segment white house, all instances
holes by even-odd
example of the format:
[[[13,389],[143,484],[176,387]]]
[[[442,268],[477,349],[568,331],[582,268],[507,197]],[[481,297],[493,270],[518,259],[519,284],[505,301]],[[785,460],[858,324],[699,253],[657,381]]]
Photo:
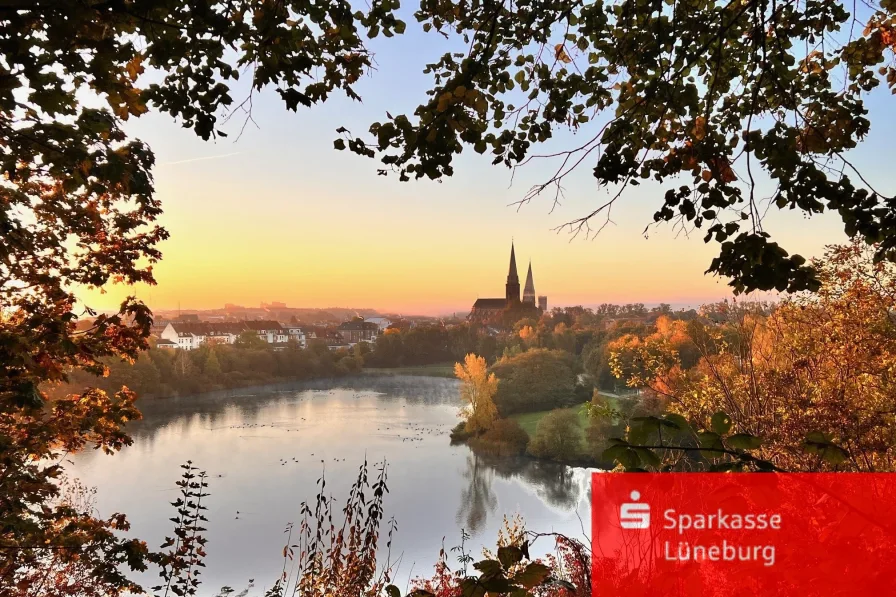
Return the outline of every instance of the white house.
[[[205,344],[234,344],[242,333],[248,331],[254,331],[260,339],[269,344],[282,345],[294,339],[303,349],[306,345],[304,330],[297,326],[286,326],[274,321],[241,321],[239,322],[170,322],[161,333],[159,346],[167,348],[177,348],[185,350],[194,350]]]
[[[257,336],[261,339],[270,344],[276,343],[278,334],[280,332],[281,326],[278,322],[269,320],[260,320],[256,321],[248,321],[242,322],[248,327],[245,329],[250,329],[256,332]]]
[[[198,348],[205,339],[205,333],[193,333],[201,331],[196,328],[203,324],[179,322],[170,322],[160,334],[160,338],[176,344],[176,348],[184,350],[192,350]]]
[[[291,324],[284,324],[282,329],[286,331],[289,340],[294,340],[304,349],[307,345],[306,334],[302,328]]]

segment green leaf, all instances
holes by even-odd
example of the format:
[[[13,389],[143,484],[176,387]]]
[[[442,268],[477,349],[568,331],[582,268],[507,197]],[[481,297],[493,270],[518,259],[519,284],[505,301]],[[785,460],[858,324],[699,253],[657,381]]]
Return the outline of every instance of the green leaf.
[[[750,434],[742,433],[731,435],[726,440],[727,444],[734,449],[745,450],[752,450],[760,448],[762,444],[762,440],[759,438]]]
[[[636,452],[643,464],[656,468],[660,467],[662,462],[660,458],[654,450],[647,448],[640,448],[636,447],[632,449]]]
[[[346,148],[345,141],[342,139],[336,139],[334,142],[334,148],[341,151],[345,149]]]
[[[719,435],[724,435],[728,433],[732,426],[732,420],[725,412],[717,412],[712,416],[711,423],[711,427],[712,431]]]
[[[803,444],[803,449],[807,454],[818,455],[826,462],[835,466],[842,463],[849,458],[849,453],[844,449],[837,445],[832,441],[831,437],[824,433],[816,431],[808,434]]]
[[[724,448],[721,438],[718,434],[711,432],[701,432],[697,434],[700,447],[710,450],[723,450]],[[723,454],[716,452],[705,452],[704,456],[709,459],[720,458]]]
[[[678,435],[694,433],[690,425],[684,417],[675,413],[670,413],[665,416],[665,425],[678,432]]]
[[[400,591],[397,586],[390,584],[386,586],[385,590],[388,596],[389,597],[401,597]]]
[[[619,462],[625,469],[632,469],[640,466],[640,458],[636,452],[630,448],[625,446],[617,445],[606,449],[602,454],[602,459],[614,462]]]

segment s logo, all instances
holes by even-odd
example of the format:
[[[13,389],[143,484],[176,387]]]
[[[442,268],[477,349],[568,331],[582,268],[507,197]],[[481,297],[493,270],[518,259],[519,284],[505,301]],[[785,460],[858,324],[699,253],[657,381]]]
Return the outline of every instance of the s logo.
[[[624,529],[647,529],[650,525],[650,508],[649,504],[643,503],[637,503],[641,496],[638,491],[632,491],[630,495],[632,502],[622,504],[620,508],[620,515],[621,527]]]

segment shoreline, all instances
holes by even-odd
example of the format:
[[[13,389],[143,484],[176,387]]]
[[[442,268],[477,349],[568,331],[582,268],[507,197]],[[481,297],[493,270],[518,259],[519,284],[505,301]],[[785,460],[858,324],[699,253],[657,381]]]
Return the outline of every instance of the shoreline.
[[[310,378],[285,378],[280,381],[274,381],[266,383],[253,383],[226,388],[217,388],[197,393],[165,395],[143,394],[138,397],[138,401],[161,401],[194,397],[205,397],[216,394],[239,397],[232,392],[283,390],[299,389],[300,386],[312,384],[369,377],[401,376],[412,377],[429,377],[439,379],[454,378],[453,371],[450,376],[439,374],[436,369],[446,365],[427,365],[416,367],[382,368],[365,368],[360,372],[346,375]],[[432,368],[432,372],[427,372],[427,368]]]

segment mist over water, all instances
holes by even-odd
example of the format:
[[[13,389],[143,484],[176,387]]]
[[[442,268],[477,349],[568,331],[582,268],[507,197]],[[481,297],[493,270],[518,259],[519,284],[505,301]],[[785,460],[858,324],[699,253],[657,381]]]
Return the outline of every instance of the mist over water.
[[[446,550],[460,543],[462,528],[473,537],[466,546],[477,557],[483,547],[493,547],[505,515],[523,514],[527,528],[541,532],[555,531],[583,539],[589,518],[588,470],[521,458],[494,460],[475,456],[465,445],[450,446],[448,432],[459,421],[457,380],[422,376],[362,376],[353,378],[247,389],[139,403],[145,419],[129,426],[135,443],[113,457],[90,451],[78,455],[68,467],[70,475],[96,488],[99,515],[126,512],[132,524],[132,533],[155,548],[171,533],[173,510],[169,503],[176,498],[180,465],[189,459],[209,476],[207,555],[201,595],[214,594],[225,584],[241,590],[253,578],[257,588],[270,587],[282,569],[283,531],[288,522],[299,522],[299,503],[314,500],[322,471],[326,477],[326,492],[334,497],[339,511],[365,457],[370,465],[387,460],[389,492],[384,503],[386,518],[395,517],[399,527],[390,552],[392,561],[401,560],[394,578],[403,590],[409,578],[430,575],[444,539]],[[541,539],[532,552],[545,553],[553,548],[549,539]],[[146,587],[156,583],[155,576],[140,578]]]

